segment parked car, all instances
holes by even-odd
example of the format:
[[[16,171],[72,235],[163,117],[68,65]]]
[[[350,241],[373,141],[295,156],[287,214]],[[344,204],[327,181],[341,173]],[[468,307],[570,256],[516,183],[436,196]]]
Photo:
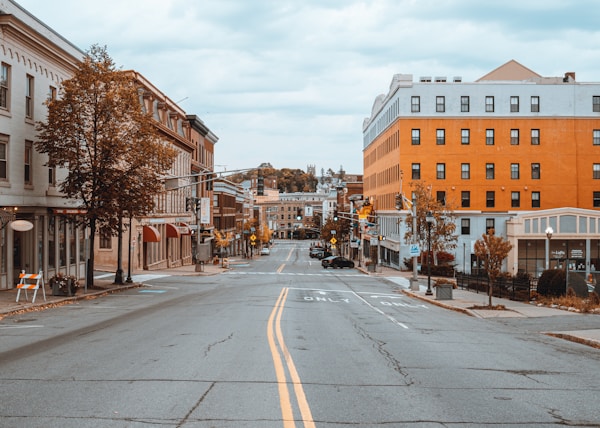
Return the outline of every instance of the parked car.
[[[261,257],[263,255],[270,255],[270,251],[268,247],[263,247],[262,249],[261,247],[260,253]]]
[[[338,268],[342,268],[346,267],[350,268],[354,268],[355,265],[353,261],[348,259],[341,256],[330,256],[322,259],[321,262],[323,268],[329,268],[327,267]]]

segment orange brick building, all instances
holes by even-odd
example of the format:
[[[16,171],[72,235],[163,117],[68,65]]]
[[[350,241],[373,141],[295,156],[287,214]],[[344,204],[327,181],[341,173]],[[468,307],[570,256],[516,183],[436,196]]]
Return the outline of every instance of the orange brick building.
[[[463,82],[461,78],[423,77],[414,83],[411,75],[394,75],[388,94],[376,98],[370,118],[365,119],[363,129],[364,193],[373,198],[380,232],[386,237],[382,259],[391,266],[402,267],[402,258],[407,256],[403,225],[398,219],[407,213],[395,211],[395,195],[401,192],[410,197],[412,184],[423,180],[430,188],[433,196],[453,209],[457,217],[458,244],[455,255],[458,270],[469,272],[474,265],[473,244],[490,226],[513,242],[514,249],[505,268],[512,273],[522,271],[537,275],[546,267],[546,251],[524,254],[527,247],[550,244],[550,265],[575,265],[589,273],[600,264],[598,209],[600,205],[600,83],[578,83],[571,71],[560,77],[543,77],[512,60],[474,82]],[[553,224],[553,239],[546,237],[545,229]],[[526,232],[523,219],[526,214],[536,224],[530,222]]]

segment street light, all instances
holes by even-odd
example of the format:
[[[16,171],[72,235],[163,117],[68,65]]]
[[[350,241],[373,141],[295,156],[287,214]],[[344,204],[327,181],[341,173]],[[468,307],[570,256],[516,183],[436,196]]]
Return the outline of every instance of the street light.
[[[550,257],[549,259],[550,251],[550,241],[552,237],[553,232],[553,228],[549,226],[548,226],[545,231],[547,237],[545,249],[545,267],[547,271],[550,267],[549,268],[549,263]]]
[[[427,259],[428,273],[428,281],[427,286],[426,295],[432,295],[431,282],[431,227],[435,220],[435,219],[431,211],[427,211],[426,216],[428,245]]]

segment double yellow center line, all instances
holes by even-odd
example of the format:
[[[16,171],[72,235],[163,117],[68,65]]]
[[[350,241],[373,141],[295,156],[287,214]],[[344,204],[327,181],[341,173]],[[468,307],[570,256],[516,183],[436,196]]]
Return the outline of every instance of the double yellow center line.
[[[288,386],[289,384],[286,377],[286,366],[291,380],[304,427],[313,428],[315,427],[311,412],[304,393],[301,381],[297,372],[292,358],[285,344],[281,330],[281,317],[289,289],[283,288],[269,317],[267,335],[276,373],[283,423],[285,428],[296,427],[295,423]]]

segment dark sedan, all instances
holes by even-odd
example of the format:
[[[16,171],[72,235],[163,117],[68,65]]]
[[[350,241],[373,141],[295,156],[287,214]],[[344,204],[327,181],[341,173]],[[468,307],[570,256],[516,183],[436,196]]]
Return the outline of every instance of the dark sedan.
[[[348,259],[341,256],[328,256],[330,257],[323,258],[321,262],[323,268],[326,268],[330,267],[335,268],[342,268],[346,267],[350,268],[354,268],[355,265],[353,261]]]

